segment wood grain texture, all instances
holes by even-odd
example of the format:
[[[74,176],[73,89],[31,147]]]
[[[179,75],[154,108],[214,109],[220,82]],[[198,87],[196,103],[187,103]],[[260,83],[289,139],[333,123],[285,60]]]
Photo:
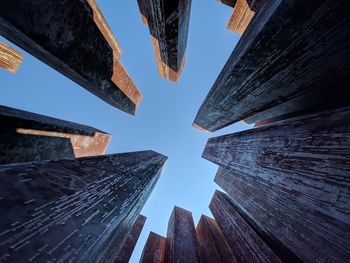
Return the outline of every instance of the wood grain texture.
[[[22,53],[11,47],[5,43],[1,41],[0,42],[0,67],[1,67],[13,73],[16,73],[24,57]]]
[[[239,194],[239,190],[248,189],[240,200],[245,200],[257,210],[250,210],[251,216],[259,218],[261,225],[270,224],[268,229],[275,229],[277,239],[280,235],[286,245],[296,254],[300,253],[305,261],[312,262],[314,258],[328,258],[332,262],[345,258],[349,258],[350,238],[350,164],[349,160],[350,152],[350,108],[344,108],[336,110],[301,116],[270,124],[246,131],[210,139],[202,156],[215,163],[232,174],[231,178],[227,176],[219,184],[236,199]]]
[[[48,161],[7,165],[0,166],[0,230],[0,253],[2,262],[53,262],[58,260],[66,262],[114,262],[131,228],[158,179],[163,165],[167,158],[160,154],[149,151],[94,157],[88,157],[70,160]]]
[[[267,245],[254,229],[238,212],[230,201],[228,196],[216,190],[209,207],[214,216],[215,219],[223,233],[228,243],[238,262],[247,262],[256,263],[260,262],[264,263],[269,262],[282,262]]]
[[[168,223],[167,238],[167,263],[200,263],[199,253],[198,248],[198,244],[194,222],[192,217],[192,213],[184,209],[175,206],[173,210],[170,218]]]
[[[246,29],[249,24],[251,20],[254,16],[255,12],[249,3],[251,1],[247,0],[237,0],[237,2],[234,8],[234,10],[231,16],[227,26],[228,29],[240,35],[242,35]]]
[[[160,76],[172,81],[178,81],[184,66],[188,32],[189,20],[191,5],[191,0],[178,0],[174,1],[156,0],[138,0],[139,7],[143,22],[149,26],[151,36],[158,69]]]
[[[94,0],[33,1],[19,0],[0,2],[0,34],[25,50],[111,105],[130,114],[134,114],[141,100],[141,95],[129,76],[125,73],[118,60],[121,52],[120,48]],[[113,78],[114,75],[124,78],[122,80]]]
[[[202,215],[196,228],[197,237],[199,245],[200,259],[201,257],[201,263],[213,263],[211,262],[220,263],[234,263],[238,262],[231,250],[227,242],[215,220],[204,215]]]
[[[67,121],[61,120],[0,105],[0,164],[24,162],[34,161],[51,160],[100,155],[104,154],[108,146],[111,136],[103,131],[87,126]]]
[[[146,217],[142,215],[139,215],[134,223],[130,232],[124,242],[121,248],[117,258],[114,263],[128,263],[130,259],[135,247],[141,233],[146,220]]]
[[[140,263],[166,263],[166,252],[167,242],[166,238],[155,233],[151,232],[150,232],[141,256]]]
[[[349,89],[343,84],[348,82],[350,77],[350,23],[349,2],[345,0],[336,1],[328,0],[312,0],[308,1],[298,0],[269,0],[262,3],[248,27],[238,43],[199,110],[195,119],[194,123],[206,130],[213,131],[271,109],[263,119],[271,118],[298,110],[319,106],[328,109],[335,104],[349,105]],[[275,106],[295,99],[300,98],[296,107],[292,102],[288,107],[280,108]],[[255,118],[255,121],[263,120]]]

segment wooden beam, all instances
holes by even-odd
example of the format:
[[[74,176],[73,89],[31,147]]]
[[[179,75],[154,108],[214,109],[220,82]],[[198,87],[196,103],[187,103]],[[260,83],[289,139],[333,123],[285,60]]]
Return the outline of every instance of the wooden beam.
[[[34,261],[39,262],[71,261],[92,262],[114,262],[121,250],[122,245],[159,177],[167,157],[151,151],[143,151],[94,157],[5,165],[0,165],[0,227],[1,231],[0,242],[2,258],[10,262]]]
[[[150,32],[158,69],[160,76],[169,80],[176,82],[178,81],[184,67],[190,12],[191,4],[191,0],[179,0],[170,2],[163,0],[138,0],[138,3],[143,23],[148,25]]]
[[[350,228],[350,197],[349,193],[350,185],[350,166],[349,162],[350,150],[350,107],[340,109],[314,114],[310,114],[264,125],[250,130],[209,139],[203,154],[203,157],[217,164],[231,174],[230,176],[221,172],[219,185],[236,199],[240,195],[240,204],[246,197],[245,207],[254,218],[258,218],[261,225],[266,224],[276,237],[280,237],[296,255],[301,255],[302,260],[309,261],[317,259],[350,259],[350,233],[345,230]]]
[[[121,50],[96,3],[95,0],[73,1],[65,2],[52,0],[48,1],[35,1],[16,0],[8,2],[0,2],[0,34],[80,85],[109,104],[130,114],[135,114],[137,108],[141,101],[142,97],[135,85],[118,60],[121,53]]]
[[[202,263],[210,263],[214,262],[219,263],[234,263],[238,262],[231,250],[227,242],[215,220],[204,215],[202,215],[196,228],[196,231],[199,244],[200,257]]]
[[[181,208],[175,206],[172,213],[168,223],[167,240],[168,244],[167,249],[167,263],[174,263],[178,262],[187,263],[198,263],[200,262],[196,232],[191,212]]]
[[[237,0],[237,2],[235,6],[234,5],[234,10],[231,16],[227,26],[228,29],[240,35],[242,35],[248,26],[255,14],[255,12],[252,7],[249,0]]]
[[[103,155],[105,152],[111,139],[111,135],[94,128],[67,121],[57,119],[0,105],[0,164],[24,162],[48,160],[55,160],[80,157]]]
[[[261,118],[254,118],[254,122],[316,107],[326,110],[339,106],[349,106],[350,91],[343,83],[350,81],[350,14],[348,10],[348,1],[344,0],[336,1],[327,0],[323,1],[313,0],[308,1],[296,0],[291,2],[286,0],[263,1],[261,6],[257,9],[254,17],[238,43],[199,110],[195,119],[194,123],[201,128],[212,132],[244,119],[251,118],[258,114],[268,112]],[[284,107],[277,106],[288,102],[292,102]],[[268,110],[274,108],[273,112]]]
[[[140,263],[166,263],[166,252],[167,242],[166,238],[155,233],[151,232],[150,232],[141,256]]]
[[[236,209],[228,196],[216,190],[209,207],[214,216],[214,217],[223,233],[232,251],[239,262],[263,263],[270,262],[282,262],[272,250],[268,246],[253,226],[248,223]]]
[[[136,219],[130,232],[126,239],[123,243],[122,247],[115,262],[120,263],[128,263],[131,257],[137,242],[141,233],[146,220],[146,217],[142,215],[139,215]]]
[[[24,57],[22,53],[13,48],[1,41],[0,42],[0,67],[1,67],[13,73],[16,73]]]

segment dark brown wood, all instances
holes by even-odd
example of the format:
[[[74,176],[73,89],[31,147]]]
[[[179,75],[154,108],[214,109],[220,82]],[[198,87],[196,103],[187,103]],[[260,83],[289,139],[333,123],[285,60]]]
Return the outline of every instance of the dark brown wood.
[[[165,263],[166,261],[166,250],[167,242],[166,238],[155,233],[151,232],[150,232],[141,256],[140,263]]]
[[[257,9],[253,19],[244,33],[200,108],[195,119],[194,124],[205,130],[212,132],[238,121],[250,118],[253,122],[315,107],[321,107],[324,111],[339,106],[349,106],[350,89],[344,83],[350,82],[350,22],[349,1],[345,0],[312,0],[308,1],[300,0],[269,0],[262,1],[262,5]],[[280,108],[275,106],[289,101],[289,106]],[[257,117],[262,113],[266,114],[261,118]]]
[[[0,105],[0,164],[35,161],[50,160],[59,160],[59,159],[80,157],[100,155],[104,154],[108,146],[111,136],[104,132],[91,127],[45,116],[29,112]]]
[[[144,225],[146,220],[146,217],[142,215],[139,215],[136,219],[131,230],[123,244],[121,249],[116,260],[115,259],[115,263],[128,263],[134,250],[136,244],[142,231]]]
[[[202,215],[196,228],[197,237],[199,245],[199,249],[201,261],[201,263],[213,263],[211,262],[220,263],[234,263],[238,261],[233,254],[227,242],[215,220],[204,215]]]
[[[266,229],[274,233],[275,238],[280,239],[295,254],[301,257],[303,261],[312,262],[315,258],[321,261],[325,258],[332,260],[350,259],[350,216],[350,107],[336,110],[306,115],[277,122],[242,132],[209,139],[202,157],[214,162],[232,175],[220,172],[216,179],[220,186],[239,202],[253,217],[259,219],[259,225],[267,225]]]
[[[216,191],[210,204],[210,209],[214,216],[228,243],[238,262],[247,262],[256,263],[260,262],[264,263],[269,262],[281,262],[277,256],[268,246],[255,230],[240,214],[232,203],[230,199],[226,194]]]
[[[226,171],[220,168],[215,178],[215,182],[225,190],[240,206],[245,212],[270,240],[270,247],[275,251],[281,251],[286,258],[279,257],[285,262],[296,262],[295,256],[304,262],[346,262],[350,260],[349,247],[349,233],[350,225],[325,214],[314,210],[298,202],[298,193],[294,191],[289,190],[287,183],[285,188],[273,186],[267,182],[260,178],[253,177],[246,174]]]
[[[157,181],[167,157],[152,151],[136,152],[94,157],[87,157],[69,160],[50,161],[5,165],[0,165],[0,255],[2,261],[15,262],[53,262],[57,261],[72,262],[114,262],[135,220],[151,192]]]
[[[234,6],[235,8],[236,0],[216,0],[221,3],[229,6],[233,8]]]
[[[170,218],[168,223],[167,240],[167,263],[200,263],[198,248],[198,243],[194,223],[191,212],[181,208],[175,206],[173,210]]]
[[[188,32],[189,21],[191,5],[191,0],[176,0],[172,1],[162,0],[138,0],[139,7],[142,17],[144,23],[148,24],[151,36],[158,69],[160,76],[173,81],[178,81],[184,66]]]
[[[121,50],[97,5],[95,0],[65,0],[61,1],[51,0],[30,1],[24,0],[0,1],[0,34],[64,75],[80,85],[109,104],[130,114],[134,114],[141,100],[141,94],[119,61]]]

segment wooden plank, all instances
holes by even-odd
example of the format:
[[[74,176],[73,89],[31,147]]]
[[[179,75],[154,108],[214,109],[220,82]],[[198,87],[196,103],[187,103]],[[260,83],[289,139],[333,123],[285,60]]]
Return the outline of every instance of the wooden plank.
[[[150,232],[141,256],[140,263],[165,263],[166,257],[166,252],[167,242],[166,238],[155,233],[151,232]]]
[[[179,0],[175,1],[155,0],[138,0],[139,7],[143,23],[148,25],[150,32],[158,69],[160,76],[169,80],[177,82],[182,72],[184,66],[190,13],[191,5],[191,0]]]
[[[209,207],[214,216],[228,243],[238,262],[247,262],[256,263],[260,262],[264,263],[269,262],[282,262],[268,246],[251,225],[238,213],[228,196],[218,191],[216,191],[211,202]]]
[[[48,160],[56,160],[68,158],[102,155],[106,150],[111,139],[111,135],[94,128],[67,121],[57,119],[29,112],[0,105],[0,164]]]
[[[343,84],[350,81],[350,23],[349,2],[345,0],[336,1],[328,0],[312,0],[308,1],[298,0],[269,0],[262,3],[248,27],[238,43],[199,110],[193,124],[212,132],[243,119],[251,118],[263,112],[268,111],[262,119],[255,117],[254,122],[271,118],[312,107],[321,107],[325,110],[339,106],[349,106],[349,100],[350,90]],[[286,107],[280,108],[276,106],[289,101],[293,102]],[[275,107],[273,111],[268,110]]]
[[[234,10],[231,16],[227,26],[228,29],[240,35],[242,35],[246,29],[254,15],[255,15],[255,12],[250,2],[254,2],[255,1],[245,0],[237,0],[237,2],[234,8]]]
[[[238,262],[231,250],[227,242],[215,220],[204,215],[202,215],[196,228],[197,237],[199,244],[200,257],[202,263],[213,263],[211,262],[220,263],[233,263]]]
[[[242,208],[273,242],[275,248],[274,251],[281,251],[287,258],[280,258],[285,262],[297,262],[296,257],[300,258],[301,262],[345,262],[349,261],[349,224],[343,222],[325,214],[310,208],[298,202],[298,193],[290,190],[269,185],[266,181],[242,173],[230,172],[220,168],[215,178],[215,182],[225,190]]]
[[[1,67],[13,73],[16,73],[24,57],[22,53],[11,47],[5,43],[1,41],[0,42],[0,67]]]
[[[170,218],[168,223],[167,240],[168,244],[167,251],[167,263],[198,263],[200,262],[196,232],[191,212],[181,208],[175,206],[173,210]]]
[[[131,230],[123,244],[121,249],[116,260],[114,261],[117,263],[128,263],[131,257],[137,242],[141,233],[146,220],[146,217],[142,215],[139,215],[136,219]]]
[[[103,156],[61,160],[5,165],[0,166],[0,254],[2,260],[12,262],[54,262],[59,260],[67,262],[71,261],[88,262],[114,262],[120,251],[121,247],[131,228],[159,177],[167,157],[151,151],[144,151]]]
[[[210,139],[203,154],[203,158],[209,159],[233,175],[220,182],[221,187],[237,199],[238,193],[237,187],[248,187],[243,199],[249,197],[249,204],[257,210],[250,211],[253,217],[260,217],[260,225],[268,221],[267,215],[275,214],[282,220],[270,221],[269,229],[276,227],[277,237],[284,232],[284,240],[295,254],[302,253],[303,260],[310,261],[315,258],[338,258],[349,258],[350,238],[350,218],[350,167],[349,163],[350,149],[350,108],[344,108],[336,110],[301,116],[265,125],[254,129]],[[292,224],[293,233],[286,227],[278,230],[276,226],[281,224],[284,216],[284,224]],[[264,212],[254,206],[253,202],[266,207]],[[243,177],[244,184],[238,185],[238,176]],[[234,185],[237,192],[231,192],[230,188]]]
[[[94,0],[50,1],[43,0],[37,1],[15,0],[13,1],[2,1],[0,5],[0,34],[64,75],[77,83],[112,106],[131,114],[135,114],[137,108],[141,101],[142,97],[132,80],[118,60],[121,53],[120,48],[97,5]]]

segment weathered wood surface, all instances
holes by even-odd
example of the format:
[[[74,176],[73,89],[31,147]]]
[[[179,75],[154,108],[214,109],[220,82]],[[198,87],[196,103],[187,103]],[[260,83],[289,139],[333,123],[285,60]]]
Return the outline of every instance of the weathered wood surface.
[[[298,192],[274,186],[260,178],[253,177],[246,174],[235,172],[228,172],[220,167],[214,181],[225,190],[242,208],[264,232],[271,240],[275,247],[269,246],[275,251],[281,251],[287,258],[280,258],[285,262],[297,262],[296,256],[303,262],[348,262],[350,259],[350,243],[349,224],[320,212],[312,209],[298,202]],[[292,253],[284,253],[289,250]],[[329,191],[332,189],[324,189]]]
[[[240,35],[242,35],[246,29],[249,24],[255,13],[251,2],[260,2],[260,0],[253,1],[249,0],[237,0],[237,2],[234,7],[234,10],[231,16],[227,26],[228,29]]]
[[[141,256],[140,263],[166,263],[166,250],[167,242],[166,238],[155,233],[151,232],[150,232]]]
[[[199,263],[200,261],[198,247],[199,249],[194,222],[192,217],[192,213],[184,209],[175,206],[173,210],[170,218],[168,223],[167,238],[167,263]]]
[[[204,215],[202,215],[196,228],[197,237],[199,245],[200,258],[202,263],[234,263],[238,261],[233,254],[227,242],[215,220]]]
[[[142,215],[139,215],[136,219],[131,230],[123,244],[121,249],[116,260],[115,259],[115,263],[128,263],[134,250],[136,244],[142,231],[144,225],[146,220],[146,217]]]
[[[24,162],[34,161],[49,160],[100,155],[104,154],[108,146],[111,136],[104,132],[91,127],[49,117],[0,105],[0,164]]]
[[[271,118],[298,110],[316,106],[321,106],[325,109],[338,104],[349,105],[350,90],[343,84],[348,82],[350,77],[350,24],[349,1],[317,0],[306,1],[302,0],[271,0],[263,2],[227,62],[199,110],[194,122],[198,126],[209,131],[214,131],[272,108],[277,105],[305,95],[304,104],[295,106],[292,102],[288,107],[281,108],[277,107],[262,118],[264,119]],[[328,95],[327,100],[324,94]],[[258,121],[262,119],[254,119]]]
[[[247,209],[251,216],[258,219],[261,225],[266,224],[276,237],[281,239],[291,250],[305,261],[312,262],[316,257],[321,261],[326,258],[331,262],[338,261],[345,258],[349,259],[350,243],[350,146],[350,107],[336,110],[287,119],[246,131],[210,139],[202,156],[217,164],[229,172],[231,176],[220,172],[216,179],[219,185]]]
[[[163,165],[167,157],[151,151],[145,151],[94,157],[86,157],[73,160],[48,161],[7,165],[0,166],[0,253],[2,262],[53,262],[57,261],[92,262],[114,262],[120,250],[121,246],[159,177]]]
[[[228,243],[238,262],[247,262],[256,263],[260,262],[264,263],[269,262],[281,262],[277,256],[267,245],[252,226],[242,217],[236,209],[227,195],[216,190],[209,207],[214,216],[215,219],[223,233]]]
[[[151,36],[158,69],[160,76],[172,81],[178,81],[184,66],[188,32],[189,21],[191,5],[191,0],[178,0],[174,1],[158,0],[138,0],[139,7],[143,22],[149,26]]]
[[[131,114],[135,114],[136,109],[141,100],[141,95],[121,64],[118,59],[121,52],[119,46],[104,19],[94,0],[75,0],[67,1],[43,0],[37,1],[13,0],[13,1],[0,1],[0,34],[80,85],[103,100],[115,107]]]
[[[16,73],[23,59],[23,54],[5,43],[1,41],[0,42],[0,67],[1,67],[13,73]]]

